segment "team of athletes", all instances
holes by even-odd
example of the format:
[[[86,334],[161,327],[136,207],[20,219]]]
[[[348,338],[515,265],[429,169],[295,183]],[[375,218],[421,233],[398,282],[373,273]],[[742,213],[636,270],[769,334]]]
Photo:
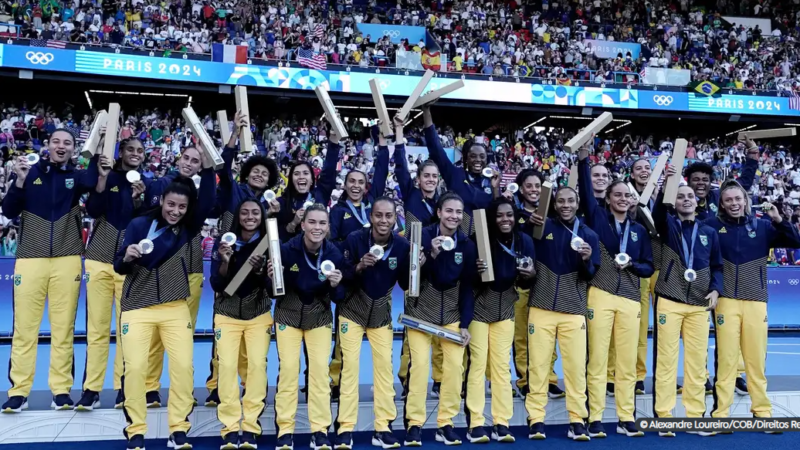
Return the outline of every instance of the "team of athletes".
[[[635,394],[644,392],[648,317],[653,313],[654,416],[669,417],[675,405],[680,338],[685,345],[683,400],[687,417],[705,415],[709,320],[716,332],[713,417],[727,417],[736,391],[748,389],[737,372],[742,358],[755,416],[770,417],[765,374],[767,326],[766,258],[771,247],[800,247],[798,231],[765,203],[766,218],[754,218],[746,189],[752,183],[759,154],[755,143],[747,139],[748,159],[741,182],[725,181],[719,190],[711,190],[712,167],[697,162],[683,171],[689,184],[679,187],[675,207],[666,207],[658,190],[648,202],[658,231],[649,231],[636,216],[638,199],[651,177],[649,160],[636,161],[630,181],[612,181],[604,165],[590,166],[587,147],[578,153],[578,186],[558,188],[547,218],[536,214],[544,179],[538,171],[524,170],[515,179],[518,190],[500,191],[500,174],[487,166],[487,147],[469,140],[463,148],[463,169],[445,157],[429,108],[422,109],[430,160],[420,166],[415,184],[406,165],[402,120],[393,120],[394,136],[380,135],[374,181],[370,187],[365,172],[349,171],[341,200],[328,210],[340,153],[340,137],[331,131],[324,165],[317,180],[308,162],[292,163],[286,189],[278,199],[273,195],[279,175],[275,162],[258,154],[244,161],[237,181],[232,172],[240,126],[248,117],[236,114],[234,132],[222,151],[225,166],[215,173],[212,163],[198,147],[184,147],[174,173],[150,182],[139,175],[144,146],[136,137],[120,141],[117,160],[95,155],[85,171],[70,164],[76,137],[60,129],[49,139],[49,159],[32,163],[20,157],[3,206],[4,216],[22,218],[14,282],[14,331],[9,375],[12,385],[2,411],[10,414],[26,409],[34,373],[39,326],[48,297],[51,328],[50,384],[53,409],[90,411],[97,407],[105,376],[114,298],[117,311],[116,406],[126,412],[128,449],[144,449],[147,408],[160,407],[159,384],[165,350],[169,361],[169,448],[188,449],[189,416],[197,402],[193,396],[193,338],[202,284],[201,228],[207,218],[220,217],[220,237],[214,242],[210,279],[214,292],[214,341],[206,406],[216,406],[222,426],[222,449],[255,449],[262,430],[259,420],[267,404],[267,353],[273,338],[278,348],[279,379],[274,400],[278,450],[293,449],[302,356],[312,449],[351,450],[358,415],[360,355],[364,335],[372,348],[374,388],[374,446],[390,449],[402,446],[391,430],[397,416],[392,361],[392,289],[409,289],[410,242],[397,233],[396,202],[383,194],[389,165],[388,139],[393,139],[397,173],[408,221],[423,223],[419,297],[405,297],[405,313],[460,334],[463,345],[410,328],[405,331],[399,376],[403,386],[405,446],[421,446],[428,394],[439,398],[436,440],[452,446],[463,442],[452,424],[464,399],[469,443],[515,442],[509,428],[515,394],[524,396],[530,439],[545,439],[545,410],[548,399],[566,396],[570,438],[581,441],[607,436],[602,421],[607,395],[616,396],[617,433],[632,437],[644,435],[634,426]],[[81,278],[87,279],[88,341],[83,395],[76,404],[71,400],[73,330]],[[473,212],[486,209],[494,282],[478,282],[489,264],[477,256]],[[281,265],[253,252],[267,235],[266,218],[278,219]],[[81,241],[79,200],[87,192],[86,210],[96,223],[86,249]],[[553,370],[556,341],[563,360],[566,394],[558,388]],[[224,292],[236,274],[248,264],[251,271],[232,296]],[[487,379],[491,384],[491,429],[487,433],[484,415]],[[286,295],[272,298],[275,270],[281,270]],[[542,239],[531,239],[533,227],[543,227]],[[331,416],[331,397],[339,402],[337,417]],[[515,390],[511,383],[511,359],[518,377]],[[678,176],[676,167],[668,166],[666,177]],[[433,365],[434,389],[428,389]]]

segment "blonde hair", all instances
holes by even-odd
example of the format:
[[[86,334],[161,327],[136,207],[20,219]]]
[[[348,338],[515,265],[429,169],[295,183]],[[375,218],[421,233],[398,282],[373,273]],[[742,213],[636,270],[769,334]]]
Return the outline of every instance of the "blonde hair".
[[[722,200],[722,196],[725,191],[733,189],[737,189],[741,191],[745,201],[745,215],[747,216],[751,215],[751,204],[750,199],[746,191],[743,187],[738,181],[731,179],[723,182],[720,188],[720,196],[719,205],[717,213],[717,217],[721,217],[723,213]]]

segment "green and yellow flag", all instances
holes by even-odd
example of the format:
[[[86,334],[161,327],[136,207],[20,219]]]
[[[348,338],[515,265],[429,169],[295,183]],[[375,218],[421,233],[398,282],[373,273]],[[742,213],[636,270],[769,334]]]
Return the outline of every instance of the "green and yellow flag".
[[[702,95],[708,96],[712,96],[717,93],[721,89],[716,85],[709,81],[704,81],[698,84],[693,88],[696,92]]]

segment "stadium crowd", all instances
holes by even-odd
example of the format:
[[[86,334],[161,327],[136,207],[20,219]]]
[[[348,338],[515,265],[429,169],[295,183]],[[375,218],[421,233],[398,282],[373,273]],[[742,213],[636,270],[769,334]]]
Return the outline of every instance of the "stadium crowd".
[[[575,156],[563,150],[563,145],[572,135],[572,131],[557,128],[531,127],[499,131],[461,130],[445,125],[440,134],[443,147],[459,149],[469,140],[484,144],[489,149],[488,160],[503,173],[502,187],[524,169],[537,168],[550,182],[566,185]],[[87,136],[94,112],[73,110],[68,106],[57,111],[52,105],[0,105],[0,150],[4,159],[0,174],[0,200],[9,188],[5,180],[12,172],[13,156],[36,152],[44,154],[48,137],[58,128],[69,128],[78,136]],[[317,118],[291,117],[252,118],[252,131],[262,152],[279,163],[281,172],[277,193],[285,190],[291,160],[310,160],[317,178],[322,168],[328,125]],[[191,133],[186,131],[182,119],[169,110],[123,111],[124,120],[120,132],[120,139],[137,136],[145,146],[144,178],[159,179],[174,169],[180,150],[191,142]],[[783,215],[800,225],[800,165],[790,146],[781,145],[780,140],[761,141],[762,154],[757,181],[750,192],[761,201],[770,201],[779,206]],[[596,139],[592,162],[604,164],[616,179],[629,177],[634,162],[641,157],[655,159],[662,151],[672,151],[675,136],[657,135],[632,136],[622,129],[611,139]],[[331,196],[331,204],[335,204],[342,194],[346,174],[353,169],[367,173],[372,181],[378,137],[372,135],[367,120],[347,118],[350,139],[344,141],[337,179],[337,185]],[[686,159],[707,162],[713,169],[715,182],[741,175],[745,161],[744,148],[730,137],[717,139],[703,139],[690,136]],[[18,220],[10,221],[0,214],[2,256],[14,256]],[[403,200],[392,159],[385,193],[398,200],[399,226],[404,224]],[[405,137],[409,148],[426,146],[421,122],[417,121],[408,125]],[[775,264],[800,264],[800,251],[779,250],[775,258]],[[426,152],[408,152],[409,170],[413,178],[426,159]],[[202,120],[210,134],[221,143],[220,124],[207,113]],[[216,233],[214,220],[209,220],[205,228],[206,242],[204,253],[208,256]],[[88,236],[93,222],[87,217],[85,221],[84,241]],[[76,154],[77,164],[84,168],[89,162]],[[237,175],[241,165],[238,161],[233,167]]]
[[[577,81],[637,83],[645,66],[690,70],[692,82],[710,80],[722,88],[792,91],[798,87],[797,22],[800,11],[794,1],[757,2],[718,0],[713,10],[698,6],[689,1],[613,2],[606,0],[571,2],[479,2],[475,1],[431,2],[401,1],[389,4],[384,2],[270,1],[213,2],[196,0],[158,2],[154,0],[104,2],[102,6],[53,0],[21,0],[0,3],[0,19],[14,25],[22,38],[127,47],[144,51],[210,53],[212,42],[246,46],[250,58],[295,60],[300,49],[324,55],[328,63],[368,66],[394,62],[397,51],[423,52],[427,42],[402,42],[402,50],[386,36],[368,36],[358,30],[358,23],[378,23],[427,27],[434,39],[428,46],[446,56],[449,71],[502,75],[540,77],[567,84]],[[596,56],[586,39],[641,44],[639,56],[621,53],[615,58],[603,59]],[[723,15],[771,18],[773,29],[769,34],[758,28],[735,26],[722,19]]]

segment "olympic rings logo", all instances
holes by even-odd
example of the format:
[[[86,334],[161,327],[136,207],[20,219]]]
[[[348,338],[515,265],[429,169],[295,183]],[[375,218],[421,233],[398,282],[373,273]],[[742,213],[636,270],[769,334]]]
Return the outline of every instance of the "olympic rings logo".
[[[800,284],[800,280],[798,279],[789,279],[788,282],[791,285],[795,286],[799,284]]]
[[[54,57],[51,53],[36,52],[30,51],[26,53],[26,59],[32,63],[36,65],[40,64],[42,65],[46,65],[53,61]]]
[[[398,30],[384,30],[383,33],[384,36],[388,36],[392,38],[398,38],[400,35],[400,31]]]
[[[657,105],[662,106],[669,106],[673,101],[673,97],[669,95],[654,95],[653,100]]]
[[[388,80],[380,79],[379,81],[379,85],[382,91],[385,91],[390,86],[390,82]]]

